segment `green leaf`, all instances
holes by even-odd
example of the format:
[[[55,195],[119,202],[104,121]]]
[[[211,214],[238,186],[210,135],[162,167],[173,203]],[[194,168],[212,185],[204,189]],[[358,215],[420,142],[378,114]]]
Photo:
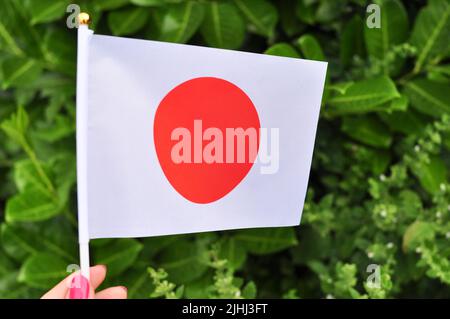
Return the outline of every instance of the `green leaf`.
[[[440,83],[431,81],[427,79],[417,79],[406,83],[405,94],[409,99],[412,106],[422,113],[437,117],[441,116],[443,114],[450,114],[450,92],[447,84]]]
[[[94,8],[99,11],[113,10],[124,6],[130,2],[130,0],[88,0],[93,2],[94,4]]]
[[[446,74],[438,71],[430,70],[429,70],[426,75],[427,79],[431,80],[432,81],[441,83],[445,84],[450,85],[450,77]]]
[[[274,36],[275,27],[278,21],[278,13],[276,9],[269,1],[265,0],[234,0],[234,2],[239,9],[246,18],[254,28],[254,32],[266,37],[271,38]]]
[[[45,97],[50,98],[55,95],[59,94],[70,97],[74,96],[76,91],[74,87],[75,83],[74,79],[69,78],[59,74],[51,73],[44,74],[35,81],[24,87],[26,88],[40,90],[44,98]]]
[[[274,253],[285,249],[298,243],[295,234],[295,233],[293,228],[282,227],[284,228],[264,228],[244,230],[238,231],[235,236],[236,241],[244,246],[251,253],[260,255]]]
[[[342,95],[346,93],[346,91],[356,82],[351,81],[349,82],[344,82],[336,83],[332,84],[328,83],[325,84],[325,89],[327,90],[336,92]]]
[[[188,1],[183,3],[167,6],[161,19],[159,40],[164,41],[182,43],[186,43],[194,34],[200,26],[202,24],[205,10],[203,4],[192,1]]]
[[[426,7],[419,12],[415,22],[410,41],[418,50],[418,54],[414,70],[415,73],[420,72],[424,65],[449,48],[450,36],[450,3],[446,0],[431,0]]]
[[[427,240],[433,240],[435,235],[435,228],[433,224],[428,222],[420,221],[416,221],[408,227],[403,236],[403,240],[402,247],[403,251],[406,252],[410,251],[416,248],[418,245]]]
[[[27,284],[32,287],[47,289],[51,288],[69,274],[67,271],[67,262],[54,255],[48,253],[40,252],[29,257],[21,267],[18,280]]]
[[[351,64],[352,60],[355,56],[363,57],[365,53],[364,40],[364,23],[362,19],[359,15],[354,15],[350,21],[345,25],[341,34],[340,45],[340,60],[343,65],[347,66]]]
[[[181,3],[187,0],[130,0],[130,2],[136,5],[143,6],[162,6],[173,3]]]
[[[285,43],[278,43],[268,48],[264,53],[269,55],[280,56],[296,58],[300,58],[299,54],[294,47],[289,44]]]
[[[372,117],[344,117],[342,124],[342,131],[354,139],[368,145],[376,147],[385,148],[389,147],[392,141],[392,137],[389,131],[385,125],[381,122]]]
[[[59,205],[61,206],[65,206],[68,200],[69,195],[71,189],[75,183],[76,179],[76,158],[74,154],[65,152],[61,152],[56,155],[49,161],[51,172],[51,177],[56,187]]]
[[[76,43],[73,39],[72,35],[66,30],[52,29],[45,33],[43,41],[43,45],[45,53],[45,58],[47,62],[47,68],[67,75],[73,77],[76,73]]]
[[[159,266],[168,272],[169,276],[169,281],[176,283],[188,283],[196,279],[201,277],[208,267],[203,263],[198,248],[194,243],[185,240],[183,241],[179,241],[174,243],[165,249],[160,258]]]
[[[19,226],[15,226],[6,224],[1,224],[1,231],[2,245],[4,250],[12,257],[16,260],[20,261],[31,254],[37,253],[41,247],[36,247],[36,245],[40,245],[40,241],[36,241],[36,238],[33,237],[27,229],[19,229]]]
[[[37,130],[34,135],[38,138],[49,143],[53,143],[67,137],[72,136],[75,132],[75,121],[70,117],[57,114],[55,117],[54,122],[46,123]]]
[[[280,18],[280,22],[284,32],[290,37],[300,33],[304,28],[305,26],[299,23],[296,14],[296,10],[292,9],[296,7],[297,0],[283,0],[278,3],[279,12]]]
[[[312,260],[324,258],[326,253],[329,249],[330,245],[330,238],[322,235],[310,227],[302,227],[299,234],[298,244],[290,250],[294,264],[299,265],[306,264]]]
[[[93,251],[94,260],[96,264],[105,264],[108,268],[108,274],[111,276],[115,276],[121,273],[133,265],[139,254],[142,249],[142,244],[136,240],[127,238],[125,239],[118,239],[114,241],[114,242],[103,247],[95,247]]]
[[[108,18],[108,25],[114,35],[127,35],[132,34],[140,30],[146,24],[149,13],[148,9],[138,7],[134,8],[126,9],[109,13]]]
[[[20,88],[16,88],[13,94],[14,94],[15,100],[17,105],[25,105],[30,104],[33,99],[35,98],[37,91],[32,89],[22,87]]]
[[[349,114],[364,113],[389,109],[390,104],[385,104],[396,98],[401,97],[393,81],[388,77],[383,76],[375,78],[361,81],[353,84],[347,88],[344,94],[337,94],[331,97],[327,101],[328,106],[330,107],[326,110],[332,114]]]
[[[432,195],[440,191],[440,186],[446,182],[447,174],[447,169],[445,164],[441,158],[435,156],[431,157],[429,163],[423,162],[424,161],[415,162],[413,168],[413,172],[418,178],[423,188]]]
[[[5,215],[6,222],[12,222],[39,221],[48,219],[61,213],[62,209],[58,202],[45,190],[34,187],[30,187],[22,192],[9,198],[6,204]]]
[[[390,153],[386,151],[375,150],[370,154],[373,155],[369,158],[369,162],[371,166],[371,170],[374,175],[378,175],[384,172],[388,168],[391,158]]]
[[[28,11],[24,4],[24,1],[6,0],[1,2],[0,19],[0,37],[2,50],[8,51],[17,57],[32,59],[40,59],[42,56],[42,40],[39,32],[39,28],[31,26],[30,21],[30,16]]]
[[[325,24],[329,23],[338,18],[340,14],[344,11],[344,6],[342,2],[342,1],[331,0],[328,0],[324,1],[320,1],[320,2],[315,13],[315,18],[318,23],[322,23]]]
[[[95,239],[91,239],[90,242],[90,247],[98,247],[96,248],[104,247],[107,245],[108,245],[115,241],[115,239],[113,238],[97,238]]]
[[[428,68],[427,69],[428,72],[433,72],[438,73],[444,76],[449,77],[450,77],[450,64],[445,64],[447,65],[443,65],[431,66]]]
[[[252,281],[248,283],[247,283],[242,290],[242,294],[243,298],[248,299],[252,299],[256,298],[257,291],[256,284]]]
[[[19,271],[11,271],[4,275],[0,277],[0,298],[5,299],[36,299],[40,298],[42,294],[42,290],[37,289],[30,287],[25,284],[18,282]]]
[[[29,200],[26,204],[29,211],[19,215],[12,212],[14,219],[20,218],[20,220],[37,220],[46,219],[53,216],[53,214],[58,214],[67,202],[70,190],[74,184],[76,179],[75,158],[72,154],[61,152],[55,156],[45,164],[41,163],[44,173],[51,177],[56,187],[57,193],[57,197],[51,192],[39,173],[33,161],[28,159],[16,162],[14,169],[14,178],[16,185],[20,192],[16,197],[22,200],[18,203],[14,203],[6,205],[18,205],[25,200]],[[37,202],[29,199],[30,193],[34,195],[36,192],[43,199]],[[31,211],[35,212],[38,216],[30,215]],[[9,208],[14,210],[19,209],[22,205],[17,208]]]
[[[310,25],[315,23],[315,10],[314,1],[302,0],[298,0],[297,3],[295,10],[297,16],[303,23],[308,24]]]
[[[0,278],[1,278],[5,276],[15,270],[15,268],[14,264],[4,252],[3,249],[0,249]],[[5,224],[0,225],[3,227],[4,225]],[[1,284],[0,287],[1,289]]]
[[[29,121],[28,115],[24,108],[19,106],[16,113],[12,114],[10,118],[2,122],[0,126],[3,131],[13,140],[17,143],[22,144],[26,131],[28,127]]]
[[[415,192],[408,189],[404,190],[402,190],[399,194],[399,200],[400,198],[399,207],[403,214],[409,218],[414,219],[417,217],[417,212],[422,212],[423,206],[420,196]]]
[[[154,286],[151,279],[146,270],[147,266],[144,264],[140,264],[128,270],[123,274],[115,280],[113,282],[114,285],[121,285],[127,287],[129,299],[144,299],[148,298],[150,292],[154,290]]]
[[[401,64],[399,60],[392,63],[387,63],[389,53],[393,46],[405,42],[408,36],[408,17],[405,9],[400,1],[396,0],[385,0],[380,1],[381,19],[381,28],[369,28],[366,24],[365,31],[365,38],[367,50],[370,57],[383,61],[383,73],[386,75],[393,73],[395,67],[397,69]]]
[[[398,98],[396,98],[389,102],[390,103],[390,107],[388,111],[389,113],[392,111],[406,111],[408,107],[409,103],[409,101],[407,97],[403,95],[402,95]]]
[[[66,13],[66,7],[72,2],[69,0],[60,0],[56,1],[52,0],[42,0],[36,1],[30,0],[26,2],[27,8],[30,13],[31,17],[31,24],[34,25],[41,23],[50,22],[58,19],[63,17]]]
[[[299,46],[304,57],[308,59],[321,61],[325,61],[325,56],[319,42],[318,41],[313,35],[308,34],[300,37],[297,41],[298,46]]]
[[[426,123],[422,116],[418,114],[413,110],[409,109],[408,111],[398,111],[390,113],[380,113],[379,115],[382,120],[389,126],[391,130],[401,132],[405,134],[416,134],[420,132],[425,127]]]
[[[221,242],[218,257],[219,255],[219,259],[227,259],[227,265],[233,269],[240,269],[244,263],[246,259],[246,252],[244,247],[238,243],[236,239],[232,238],[227,238]]]
[[[235,6],[229,3],[214,1],[206,4],[206,13],[204,21],[201,28],[202,35],[208,45],[213,47],[229,49],[237,49],[242,45],[245,34],[245,25],[243,20]]]
[[[205,287],[210,287],[214,285],[213,274],[212,272],[206,272],[202,277],[191,282],[186,285],[185,294],[184,298],[195,299],[202,299],[209,298],[211,297],[211,293],[209,289],[205,289]]]
[[[140,6],[160,6],[165,4],[170,1],[164,0],[130,0],[131,3]],[[171,1],[174,2],[181,2],[179,1]]]
[[[3,14],[0,18],[0,42],[2,50],[4,50],[13,54],[17,56],[22,56],[25,54],[17,41],[17,36],[14,36],[15,33],[11,29],[10,24],[3,20],[5,13],[4,11]],[[6,12],[6,9],[2,7],[2,11],[5,10]]]
[[[183,235],[173,235],[169,236],[163,236],[143,238],[141,242],[144,244],[143,249],[140,255],[140,259],[148,261],[155,257],[159,253],[169,245],[178,240],[181,240],[183,237]]]
[[[15,259],[21,261],[28,256],[43,251],[50,252],[69,262],[76,262],[76,242],[74,237],[72,237],[71,229],[66,224],[53,222],[41,225],[29,224],[18,225],[4,224],[1,227],[1,235],[3,247],[7,253]]]
[[[28,58],[16,57],[12,57],[2,61],[2,71],[3,79],[2,88],[7,89],[11,87],[21,87],[25,85],[29,84],[35,81],[40,75],[42,71],[41,63],[33,59]]]
[[[14,166],[14,180],[17,187],[20,192],[24,191],[28,188],[33,188],[40,189],[44,192],[48,194],[48,190],[46,186],[43,182],[37,171],[35,166],[31,160],[27,159],[16,162]],[[48,173],[48,169],[46,166],[45,169]]]

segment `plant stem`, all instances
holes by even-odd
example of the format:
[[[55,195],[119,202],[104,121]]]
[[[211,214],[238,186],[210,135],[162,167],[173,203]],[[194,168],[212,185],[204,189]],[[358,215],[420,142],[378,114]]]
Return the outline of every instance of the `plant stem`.
[[[54,186],[44,170],[35,153],[31,147],[30,146],[25,137],[23,137],[21,143],[22,146],[27,155],[32,162],[38,174],[43,182],[46,186],[49,191],[55,198],[56,200],[57,196],[56,191]]]

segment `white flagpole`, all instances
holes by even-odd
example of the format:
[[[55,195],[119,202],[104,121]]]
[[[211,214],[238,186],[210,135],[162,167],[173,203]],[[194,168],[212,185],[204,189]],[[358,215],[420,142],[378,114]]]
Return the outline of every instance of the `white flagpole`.
[[[79,24],[78,28],[77,51],[76,108],[76,137],[77,159],[77,184],[78,206],[78,219],[79,241],[81,274],[89,280],[90,267],[89,258],[89,243],[88,220],[88,202],[87,179],[87,118],[88,98],[87,96],[88,86],[87,82],[88,78],[88,49],[89,41],[93,31],[88,28],[89,20],[89,15],[85,13],[80,13],[78,17]]]

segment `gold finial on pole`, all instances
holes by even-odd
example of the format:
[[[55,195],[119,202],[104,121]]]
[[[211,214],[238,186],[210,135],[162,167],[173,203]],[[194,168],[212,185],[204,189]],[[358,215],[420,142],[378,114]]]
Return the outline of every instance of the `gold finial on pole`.
[[[78,19],[79,25],[89,25],[91,21],[90,18],[89,14],[84,12],[82,12],[78,15]]]

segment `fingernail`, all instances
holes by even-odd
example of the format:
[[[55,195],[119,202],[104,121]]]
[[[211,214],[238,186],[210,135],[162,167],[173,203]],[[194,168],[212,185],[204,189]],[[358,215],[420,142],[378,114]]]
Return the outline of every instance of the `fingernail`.
[[[72,280],[71,286],[69,292],[69,298],[72,299],[88,299],[89,293],[89,282],[85,277],[81,275],[76,275]]]

